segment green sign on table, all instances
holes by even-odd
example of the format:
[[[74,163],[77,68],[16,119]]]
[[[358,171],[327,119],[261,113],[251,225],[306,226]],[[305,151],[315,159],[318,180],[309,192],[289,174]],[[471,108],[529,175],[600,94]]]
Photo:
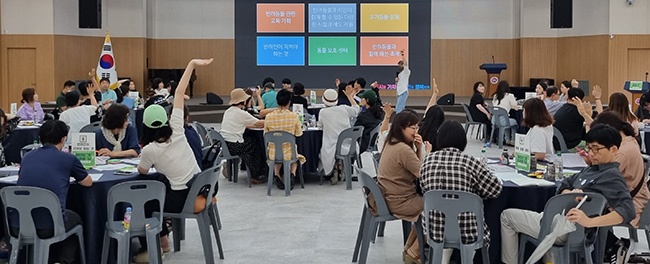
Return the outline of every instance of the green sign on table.
[[[71,141],[72,153],[79,158],[83,166],[87,169],[92,168],[95,164],[95,133],[71,133]]]
[[[530,144],[529,140],[527,136],[523,134],[516,134],[515,143],[515,167],[517,170],[529,172],[531,170],[530,165],[530,161],[531,157],[530,152]]]

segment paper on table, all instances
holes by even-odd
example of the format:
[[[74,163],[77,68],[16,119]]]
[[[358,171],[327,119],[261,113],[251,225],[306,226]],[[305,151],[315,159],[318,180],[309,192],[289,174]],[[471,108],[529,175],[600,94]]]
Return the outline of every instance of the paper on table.
[[[137,173],[138,172],[137,167],[131,166],[127,166],[125,167],[120,169],[121,172]],[[148,174],[155,173],[156,173],[156,169],[154,168],[150,168]]]
[[[0,172],[18,172],[20,168],[19,166],[8,166],[0,168]]]
[[[586,167],[588,166],[582,157],[577,153],[563,153],[562,156],[563,167],[575,168],[579,168]]]
[[[18,178],[18,175],[14,175],[12,176],[4,177],[0,178],[0,182],[11,183],[16,183]]]
[[[497,164],[492,164],[488,165],[489,168],[490,169],[495,172],[514,172],[516,171],[514,168],[503,165]]]
[[[93,181],[94,182],[100,179],[103,175],[104,174],[89,174],[91,177]]]
[[[543,179],[531,178],[516,172],[502,172],[500,173],[496,173],[497,177],[504,181],[510,181],[519,186],[551,186],[556,184],[554,183]]]
[[[107,156],[96,156],[95,159],[95,165],[106,165],[108,160],[111,158]]]
[[[140,159],[138,158],[130,158],[128,159],[122,159],[121,162],[124,163],[132,165],[138,165],[140,163]]]
[[[106,165],[97,166],[93,169],[100,171],[115,170],[119,170],[125,167],[128,167],[132,165],[124,164],[110,164]]]
[[[315,130],[313,131],[321,130],[321,128],[315,127],[307,127],[307,130]]]

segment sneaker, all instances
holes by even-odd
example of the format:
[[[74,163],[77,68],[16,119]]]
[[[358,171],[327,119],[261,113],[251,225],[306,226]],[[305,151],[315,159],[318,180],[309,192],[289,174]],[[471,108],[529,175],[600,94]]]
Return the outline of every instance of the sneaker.
[[[634,249],[634,244],[630,239],[624,238],[620,238],[617,244],[620,244],[620,247],[618,248],[617,255],[617,263],[620,264],[624,264],[628,263],[630,257]]]

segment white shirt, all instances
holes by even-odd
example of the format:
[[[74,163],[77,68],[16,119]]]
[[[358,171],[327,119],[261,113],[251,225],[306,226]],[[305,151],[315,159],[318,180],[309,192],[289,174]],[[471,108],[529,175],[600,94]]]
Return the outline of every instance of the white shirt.
[[[496,95],[494,95],[493,102],[493,106],[497,106],[503,108],[508,112],[517,106],[517,102],[513,94],[509,93],[506,93],[503,99],[501,99],[500,104],[496,98]]]
[[[396,85],[397,87],[396,89],[397,95],[401,95],[403,93],[408,91],[408,87],[409,79],[411,71],[407,65],[404,65],[404,69],[398,74],[398,81]]]
[[[323,136],[322,145],[320,153],[320,157],[326,174],[330,174],[333,168],[335,159],[336,146],[339,134],[344,130],[351,127],[350,120],[351,117],[356,117],[360,111],[360,107],[356,104],[353,103],[352,106],[342,105],[324,108],[320,110],[318,123],[323,127]],[[349,144],[342,144],[342,152],[346,154],[349,150]]]
[[[247,112],[233,105],[224,112],[220,133],[226,141],[231,142],[244,143],[243,134],[245,132],[246,126],[253,125],[259,121],[259,120],[251,115]]]
[[[69,133],[79,133],[82,128],[90,123],[90,117],[95,114],[97,107],[90,105],[83,105],[72,108],[69,108],[62,112],[59,119],[65,123],[70,127]]]
[[[148,168],[155,167],[157,172],[164,174],[169,181],[172,190],[182,190],[187,189],[186,183],[196,174],[201,172],[193,153],[185,136],[183,116],[183,109],[179,108],[173,108],[169,123],[173,132],[169,141],[164,143],[152,142],[142,149],[140,160],[139,167],[144,168]]]
[[[554,130],[552,125],[547,126],[545,127],[541,127],[536,125],[529,130],[527,134],[530,144],[530,153],[545,153],[548,155],[553,155],[554,153],[553,138]]]

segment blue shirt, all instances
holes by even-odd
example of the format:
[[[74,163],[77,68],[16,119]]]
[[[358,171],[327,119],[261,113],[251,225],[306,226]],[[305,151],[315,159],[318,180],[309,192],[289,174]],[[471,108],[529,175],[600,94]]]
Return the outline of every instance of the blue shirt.
[[[117,101],[117,96],[114,90],[113,90],[109,88],[106,92],[100,91],[101,95],[101,100],[100,104],[105,101],[110,99],[111,101],[112,99],[115,104]]]
[[[191,127],[189,126],[185,126],[184,131],[184,133],[187,139],[189,145],[193,153],[198,165],[201,170],[203,170],[202,161],[203,157],[202,150],[202,146],[201,142],[200,137],[196,131]]]
[[[278,91],[273,90],[269,90],[262,95],[262,100],[264,104],[265,108],[278,108],[277,99],[276,100],[277,92]]]
[[[126,130],[125,138],[121,141],[122,151],[131,149],[135,150],[139,154],[141,150],[139,145],[137,133],[135,127],[129,124]],[[103,149],[101,148],[106,148],[112,151],[114,147],[113,144],[109,143],[107,139],[103,135],[101,128],[100,128],[95,131],[96,137],[96,150]]]
[[[29,152],[22,158],[19,174],[20,176],[17,181],[17,186],[30,186],[42,188],[49,190],[56,194],[60,202],[62,212],[64,220],[66,219],[65,209],[66,207],[66,200],[71,177],[78,181],[84,180],[89,175],[78,158],[71,154],[62,152],[53,145],[46,145],[41,148]],[[43,217],[37,216],[36,219],[44,219],[44,221],[36,221],[37,228],[52,228],[52,222],[48,221],[49,217],[45,216]],[[15,222],[11,221],[17,225],[17,217]]]
[[[135,102],[133,98],[125,96],[124,98],[123,96],[123,99],[122,104],[123,104],[129,108],[129,109],[133,109],[134,107],[134,102]]]

